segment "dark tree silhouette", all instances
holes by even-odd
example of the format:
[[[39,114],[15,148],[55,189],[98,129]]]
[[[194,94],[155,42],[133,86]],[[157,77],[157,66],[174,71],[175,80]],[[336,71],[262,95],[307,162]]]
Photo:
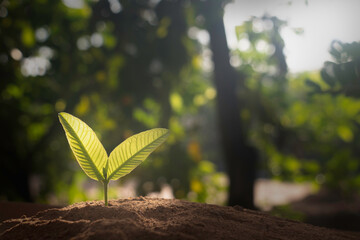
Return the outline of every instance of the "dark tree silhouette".
[[[230,65],[229,56],[229,50],[227,44],[223,20],[223,11],[224,1],[212,0],[202,2],[199,6],[200,14],[203,14],[206,20],[205,26],[210,36],[210,46],[213,53],[214,71],[214,80],[217,91],[217,103],[219,127],[221,137],[221,141],[227,166],[228,174],[230,179],[229,196],[228,205],[240,205],[247,208],[254,208],[253,199],[253,191],[257,158],[257,153],[255,149],[246,142],[246,134],[242,126],[239,112],[241,108],[237,94],[238,87],[236,83],[240,80],[240,84],[244,81],[243,77],[236,72],[234,68]]]

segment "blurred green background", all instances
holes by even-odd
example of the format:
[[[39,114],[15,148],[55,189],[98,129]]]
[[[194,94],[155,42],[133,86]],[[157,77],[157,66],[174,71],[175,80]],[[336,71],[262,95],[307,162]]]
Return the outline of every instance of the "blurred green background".
[[[237,41],[248,41],[247,50],[229,49],[216,39],[225,40],[225,32],[214,33],[212,26],[221,26],[224,8],[230,1],[109,0],[89,1],[4,0],[0,4],[0,107],[2,136],[0,168],[0,200],[17,201],[29,201],[63,205],[90,199],[103,199],[100,184],[86,177],[74,159],[57,116],[58,112],[65,111],[77,116],[94,129],[108,153],[122,141],[133,134],[155,127],[169,128],[171,132],[169,140],[131,174],[110,185],[110,199],[149,194],[211,203],[227,204],[229,185],[243,197],[253,201],[252,194],[254,178],[249,174],[249,189],[238,188],[228,170],[233,162],[246,162],[240,166],[243,172],[253,173],[254,177],[295,182],[309,182],[317,189],[328,189],[346,197],[360,192],[360,98],[360,42],[346,43],[334,40],[328,49],[332,57],[319,71],[289,73],[284,52],[285,44],[280,33],[287,22],[268,14],[250,18],[236,27]],[[229,159],[224,141],[224,124],[240,131],[239,149],[245,149],[239,159]],[[226,105],[220,98],[226,99],[220,80],[225,79],[230,82],[236,100]],[[202,41],[198,34],[210,37],[210,43]],[[235,74],[218,76],[229,68]],[[221,54],[231,62],[217,59]],[[231,206],[242,201],[232,200]],[[235,116],[227,117],[227,110]],[[264,26],[260,30],[253,25]],[[232,118],[238,121],[226,123]]]

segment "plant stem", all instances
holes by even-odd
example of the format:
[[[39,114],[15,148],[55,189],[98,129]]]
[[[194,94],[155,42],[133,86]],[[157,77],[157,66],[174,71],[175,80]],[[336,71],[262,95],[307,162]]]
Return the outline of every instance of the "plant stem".
[[[104,186],[104,194],[105,206],[108,206],[108,181],[105,181],[103,182]]]

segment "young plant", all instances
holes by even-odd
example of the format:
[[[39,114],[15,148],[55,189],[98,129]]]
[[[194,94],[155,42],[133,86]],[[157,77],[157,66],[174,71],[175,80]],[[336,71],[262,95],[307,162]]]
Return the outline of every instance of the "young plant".
[[[128,174],[147,158],[154,150],[166,140],[169,134],[169,130],[162,128],[157,128],[139,133],[128,138],[114,149],[108,158],[106,151],[94,132],[86,123],[68,113],[62,112],[59,116],[60,121],[65,131],[68,142],[80,166],[89,177],[102,183],[104,188],[105,207],[108,205],[108,198],[107,194],[109,180],[116,180]]]

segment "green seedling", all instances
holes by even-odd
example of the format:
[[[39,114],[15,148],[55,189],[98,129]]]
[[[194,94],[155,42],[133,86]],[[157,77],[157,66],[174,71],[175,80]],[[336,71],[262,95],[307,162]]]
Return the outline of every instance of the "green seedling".
[[[105,207],[108,205],[108,196],[107,192],[108,188],[108,184],[110,180],[116,180],[128,174],[140,164],[160,145],[166,140],[169,134],[169,130],[162,128],[157,128],[139,133],[128,138],[114,149],[109,156],[93,130],[84,122],[68,113],[62,112],[59,116],[60,121],[65,131],[68,142],[80,166],[89,177],[102,183],[104,188]]]

